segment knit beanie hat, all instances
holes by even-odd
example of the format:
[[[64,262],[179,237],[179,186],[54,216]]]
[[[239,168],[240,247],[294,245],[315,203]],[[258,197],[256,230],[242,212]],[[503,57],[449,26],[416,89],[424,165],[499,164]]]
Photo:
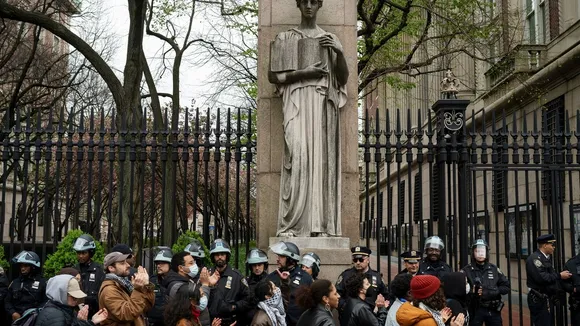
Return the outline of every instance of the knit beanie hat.
[[[431,296],[439,289],[441,284],[439,279],[437,277],[430,275],[418,275],[413,277],[410,284],[410,288],[411,294],[413,298],[421,300],[427,298]]]

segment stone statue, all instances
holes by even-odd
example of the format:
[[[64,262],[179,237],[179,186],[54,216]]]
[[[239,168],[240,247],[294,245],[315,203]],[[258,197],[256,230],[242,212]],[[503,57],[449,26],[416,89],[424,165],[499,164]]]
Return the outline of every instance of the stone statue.
[[[457,99],[457,95],[459,86],[460,86],[459,81],[455,77],[451,69],[448,69],[445,74],[445,78],[441,82],[440,87],[441,85],[441,97],[444,99]]]
[[[301,10],[301,22],[298,27],[278,34],[276,40],[272,42],[269,81],[277,85],[277,90],[283,101],[285,151],[282,167],[277,236],[341,236],[341,170],[339,109],[345,106],[347,100],[346,87],[349,72],[341,44],[336,36],[321,29],[316,23],[317,12],[322,6],[323,0],[296,0],[297,7]]]

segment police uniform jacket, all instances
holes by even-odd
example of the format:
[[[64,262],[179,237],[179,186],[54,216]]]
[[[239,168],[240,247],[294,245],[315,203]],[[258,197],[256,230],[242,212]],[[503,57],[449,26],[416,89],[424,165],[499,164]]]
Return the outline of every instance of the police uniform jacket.
[[[150,278],[150,283],[154,285],[154,289],[155,299],[152,309],[148,312],[147,316],[151,324],[152,322],[154,326],[164,325],[164,316],[163,318],[164,308],[168,297],[167,290],[161,285],[162,281],[162,277],[159,275],[152,275]]]
[[[527,283],[528,288],[534,289],[539,292],[550,296],[558,293],[559,286],[558,282],[561,278],[559,273],[557,273],[553,267],[551,257],[547,258],[540,250],[537,250],[528,257],[526,261]]]
[[[258,302],[257,298],[255,298],[255,289],[258,283],[268,277],[268,274],[265,270],[262,274],[258,275],[251,273],[250,272],[250,276],[246,277],[246,281],[249,287],[249,295],[251,299],[251,308],[246,313],[246,320],[252,321],[254,317],[258,310],[257,306]]]
[[[91,260],[88,264],[76,264],[75,269],[79,272],[81,279],[80,283],[82,291],[86,293],[87,295],[84,302],[89,306],[89,318],[95,314],[99,310],[98,299],[98,293],[100,289],[101,285],[105,278],[105,274],[104,269],[102,265]]]
[[[566,280],[562,280],[562,287],[566,292],[570,293],[571,297],[573,297],[578,300],[580,300],[580,254],[571,259],[566,262],[564,269],[572,273],[572,277]]]
[[[5,302],[5,310],[11,315],[16,312],[22,315],[22,313],[28,309],[39,307],[45,303],[46,299],[46,280],[39,275],[35,274],[26,276],[21,275],[17,278],[13,280],[9,286],[7,296]]]
[[[417,275],[430,275],[438,277],[440,279],[446,273],[452,272],[451,268],[448,264],[441,260],[434,262],[431,261],[427,258],[425,258],[420,261],[418,270]]]
[[[482,294],[481,298],[478,294],[471,293],[476,297],[473,298],[479,298],[481,302],[485,303],[490,301],[501,300],[501,296],[510,293],[510,282],[497,266],[486,261],[484,264],[471,263],[465,266],[462,270],[466,275],[473,289],[474,286],[479,285],[482,287]]]
[[[296,302],[295,293],[298,288],[302,286],[310,286],[313,281],[311,276],[297,267],[294,267],[289,271],[290,275],[288,279],[289,285],[289,292],[288,307],[286,311],[286,320],[288,325],[296,325],[301,316],[304,311]],[[276,270],[268,275],[268,279],[274,283],[278,287],[282,289],[284,285],[281,280]]]
[[[227,265],[224,271],[220,273],[220,278],[216,286],[211,289],[211,294],[209,300],[209,312],[212,319],[218,318],[222,318],[222,325],[227,326],[237,320],[237,316],[243,316],[251,307],[248,285],[243,275],[238,271]],[[238,321],[237,326],[243,326]],[[213,268],[211,272],[212,273],[216,270]]]
[[[340,313],[339,319],[341,326],[357,326],[361,325],[376,326],[384,326],[388,312],[386,308],[382,307],[378,309],[377,316],[372,312],[371,307],[367,302],[359,298],[349,298],[346,299],[346,303],[344,309]]]
[[[389,298],[388,290],[383,281],[380,274],[377,271],[373,270],[369,267],[365,274],[374,291],[373,291],[372,295],[367,295],[365,300],[370,306],[372,311],[374,309],[376,300],[379,294],[382,294],[385,299]],[[348,279],[358,271],[353,267],[346,270],[341,273],[335,286],[337,290],[341,297],[339,303],[339,311],[341,311],[346,303],[347,295],[346,296],[345,284]]]

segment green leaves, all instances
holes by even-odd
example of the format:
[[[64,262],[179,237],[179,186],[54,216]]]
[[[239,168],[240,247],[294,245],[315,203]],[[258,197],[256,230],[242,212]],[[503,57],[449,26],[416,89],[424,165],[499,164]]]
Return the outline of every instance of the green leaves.
[[[77,262],[76,253],[73,249],[73,246],[76,239],[84,233],[82,230],[70,230],[57,247],[57,251],[48,256],[47,260],[43,263],[44,277],[47,279],[56,275],[62,268],[74,266]],[[95,254],[92,259],[92,260],[101,264],[103,263],[104,255],[104,249],[100,242],[95,240],[96,247]]]
[[[203,260],[205,266],[211,266],[211,261],[209,257],[209,251],[201,236],[198,232],[188,230],[186,233],[181,234],[178,238],[176,243],[172,247],[173,254],[184,251],[185,247],[191,242],[191,240],[195,239],[199,240],[202,245],[204,249],[205,254],[205,258]]]
[[[0,267],[2,267],[5,271],[6,272],[10,266],[5,256],[4,247],[5,246],[0,246]]]

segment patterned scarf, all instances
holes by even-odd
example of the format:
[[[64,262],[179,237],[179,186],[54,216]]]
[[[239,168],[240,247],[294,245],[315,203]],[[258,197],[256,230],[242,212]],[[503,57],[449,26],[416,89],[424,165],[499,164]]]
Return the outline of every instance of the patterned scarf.
[[[438,326],[445,326],[445,324],[440,313],[440,311],[435,310],[427,306],[421,302],[419,304],[419,308],[420,308],[430,313],[436,322]]]
[[[258,303],[258,307],[264,311],[268,316],[271,321],[273,326],[286,326],[286,319],[285,321],[286,314],[284,308],[281,291],[278,287],[272,297]]]
[[[134,288],[132,284],[127,278],[118,276],[116,274],[112,273],[108,273],[107,275],[106,273],[106,279],[115,281],[121,285],[129,295],[132,293]]]

